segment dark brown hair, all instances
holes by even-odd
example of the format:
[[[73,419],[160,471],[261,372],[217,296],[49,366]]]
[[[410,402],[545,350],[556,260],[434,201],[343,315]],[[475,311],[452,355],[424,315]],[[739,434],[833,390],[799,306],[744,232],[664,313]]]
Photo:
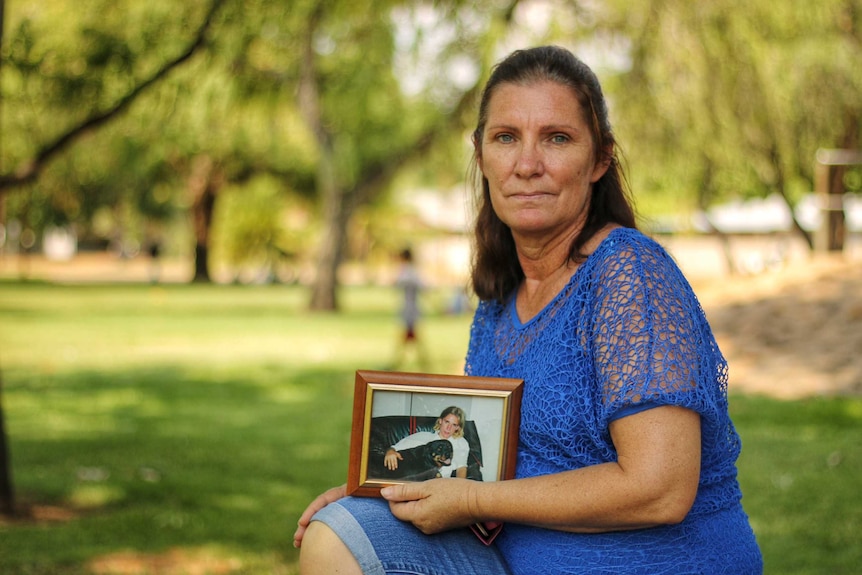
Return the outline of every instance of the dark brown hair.
[[[579,102],[592,136],[598,162],[609,162],[608,170],[593,186],[586,223],[570,247],[570,259],[578,263],[586,258],[581,249],[591,237],[609,223],[615,223],[624,227],[635,228],[636,222],[625,179],[618,159],[615,139],[609,122],[607,106],[599,81],[591,69],[567,50],[554,46],[545,46],[513,52],[496,66],[483,91],[479,109],[477,126],[473,133],[474,160],[480,158],[484,130],[488,119],[489,103],[496,89],[503,84],[529,85],[549,80],[571,88]],[[497,216],[491,205],[489,184],[478,169],[478,162],[474,161],[472,168],[476,185],[477,217],[474,230],[474,255],[471,279],[474,291],[480,299],[504,302],[521,282],[524,276],[517,255],[511,231]]]

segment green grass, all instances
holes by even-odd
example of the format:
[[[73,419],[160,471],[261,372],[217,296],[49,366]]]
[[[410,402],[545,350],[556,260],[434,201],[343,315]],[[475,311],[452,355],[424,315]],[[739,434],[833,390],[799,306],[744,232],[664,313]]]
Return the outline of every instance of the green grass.
[[[354,370],[385,367],[392,357],[399,328],[395,313],[399,296],[384,288],[352,288],[343,292],[344,313],[338,315],[305,313],[306,291],[286,286],[77,286],[0,282],[0,367],[3,371],[3,403],[11,445],[17,499],[23,505],[74,511],[71,521],[0,523],[0,573],[47,575],[87,574],[93,561],[124,552],[155,556],[175,551],[229,561],[237,574],[295,574],[296,551],[290,545],[296,519],[307,502],[324,488],[345,480]],[[859,480],[862,475],[862,398],[789,402],[736,395],[730,404],[745,446],[739,467],[745,503],[766,558],[767,574],[856,573],[862,560],[858,534],[862,528]],[[423,334],[429,343],[433,371],[459,374],[468,337],[469,317],[440,315],[445,294],[428,294]]]
[[[743,451],[739,463],[744,506],[750,517],[764,555],[767,574],[859,574],[862,563],[862,546],[859,541],[862,527],[862,398],[821,398],[788,402],[752,397],[733,397],[730,411],[743,440]]]

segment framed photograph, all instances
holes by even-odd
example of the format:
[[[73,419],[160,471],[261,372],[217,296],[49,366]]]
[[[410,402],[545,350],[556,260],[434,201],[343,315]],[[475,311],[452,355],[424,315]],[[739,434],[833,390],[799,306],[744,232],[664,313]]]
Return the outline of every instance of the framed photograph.
[[[356,372],[350,454],[347,484],[348,495],[379,496],[380,489],[388,485],[441,477],[460,477],[481,481],[494,481],[513,478],[515,470],[523,380],[515,379],[360,370]]]

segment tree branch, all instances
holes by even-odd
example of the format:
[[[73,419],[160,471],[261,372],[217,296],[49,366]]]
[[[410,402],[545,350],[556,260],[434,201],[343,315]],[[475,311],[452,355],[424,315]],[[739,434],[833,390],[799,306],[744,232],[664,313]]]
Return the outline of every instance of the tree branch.
[[[36,180],[42,171],[51,160],[87,133],[94,130],[125,111],[141,94],[164,78],[175,68],[187,61],[205,45],[207,35],[211,26],[214,16],[225,0],[214,0],[194,39],[185,51],[172,60],[167,62],[151,76],[135,87],[110,108],[94,114],[43,147],[30,159],[24,162],[11,174],[0,174],[0,198],[10,189],[23,186]]]

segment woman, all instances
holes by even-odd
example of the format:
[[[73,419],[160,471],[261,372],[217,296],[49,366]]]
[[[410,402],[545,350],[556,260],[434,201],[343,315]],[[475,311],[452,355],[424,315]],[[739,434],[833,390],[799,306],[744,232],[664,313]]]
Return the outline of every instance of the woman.
[[[481,179],[473,285],[481,301],[474,318],[465,371],[471,375],[514,377],[525,379],[516,480],[494,482],[432,481],[394,486],[383,490],[385,501],[342,499],[344,488],[332,489],[315,500],[301,517],[294,542],[302,545],[301,572],[385,573],[404,568],[416,573],[638,573],[762,573],[762,559],[740,500],[735,463],[741,445],[727,413],[726,366],[694,294],[678,268],[661,247],[637,231],[623,183],[602,91],[593,72],[568,52],[553,46],[514,52],[496,67],[483,93],[474,139],[476,164]],[[494,546],[475,545],[463,527],[481,520],[506,523]],[[331,545],[333,550],[326,557],[319,550]]]
[[[436,440],[449,440],[453,447],[453,455],[450,464],[440,467],[439,472],[443,478],[452,477],[466,478],[470,445],[464,437],[463,426],[466,420],[466,415],[462,409],[456,406],[450,406],[443,410],[435,423],[433,432],[421,431],[410,435],[402,439],[388,449],[384,457],[384,464],[388,470],[395,471],[398,467],[398,463],[402,458],[399,451],[423,445]]]

